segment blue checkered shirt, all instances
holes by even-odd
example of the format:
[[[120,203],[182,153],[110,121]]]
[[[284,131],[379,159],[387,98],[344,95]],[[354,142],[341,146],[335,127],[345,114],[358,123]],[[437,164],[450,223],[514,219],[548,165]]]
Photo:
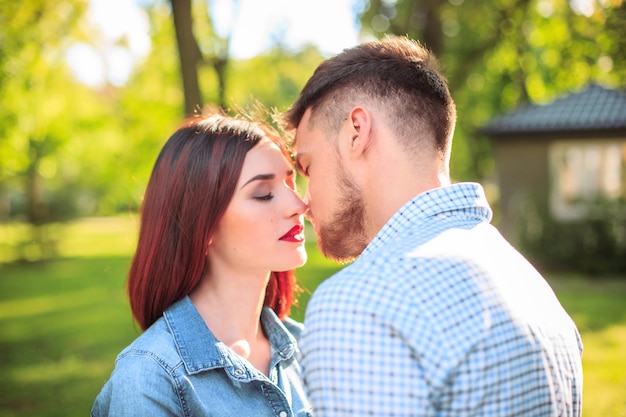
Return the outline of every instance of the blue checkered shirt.
[[[580,416],[582,391],[581,340],[575,325],[540,274],[489,224],[492,214],[480,184],[463,183],[432,190],[418,196],[403,206],[383,227],[357,260],[320,285],[307,306],[304,334],[301,343],[305,382],[315,414],[323,416]]]

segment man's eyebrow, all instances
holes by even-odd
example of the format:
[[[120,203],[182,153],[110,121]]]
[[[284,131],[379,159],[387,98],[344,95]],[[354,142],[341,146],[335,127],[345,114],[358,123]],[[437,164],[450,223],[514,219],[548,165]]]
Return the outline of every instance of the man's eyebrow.
[[[243,188],[250,183],[256,181],[263,181],[272,180],[275,178],[275,174],[272,173],[268,174],[260,174],[255,176],[250,179],[239,188]]]

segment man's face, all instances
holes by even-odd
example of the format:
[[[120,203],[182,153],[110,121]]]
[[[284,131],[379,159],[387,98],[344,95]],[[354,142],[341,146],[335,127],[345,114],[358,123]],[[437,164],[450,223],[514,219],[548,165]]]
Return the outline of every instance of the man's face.
[[[309,206],[307,217],[312,223],[318,238],[318,245],[323,254],[338,261],[347,261],[359,255],[368,243],[365,233],[364,223],[366,214],[361,191],[347,171],[342,167],[342,157],[336,145],[337,138],[328,138],[320,126],[310,126],[311,113],[309,108],[305,113],[296,131],[296,164],[299,170],[308,180],[307,195]]]

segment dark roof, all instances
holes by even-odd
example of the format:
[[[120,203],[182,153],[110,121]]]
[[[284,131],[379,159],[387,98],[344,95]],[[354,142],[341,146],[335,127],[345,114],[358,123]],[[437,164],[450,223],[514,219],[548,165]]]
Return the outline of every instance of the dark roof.
[[[530,105],[524,106],[509,114],[503,115],[495,118],[480,130],[483,134],[492,136],[509,135],[528,133],[541,133],[626,130],[626,92],[608,89],[596,84],[590,84],[585,89],[558,99],[546,105]]]

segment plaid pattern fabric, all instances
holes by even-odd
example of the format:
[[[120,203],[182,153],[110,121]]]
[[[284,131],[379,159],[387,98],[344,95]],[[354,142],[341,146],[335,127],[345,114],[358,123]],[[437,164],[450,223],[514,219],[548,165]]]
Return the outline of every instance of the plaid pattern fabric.
[[[317,416],[579,416],[581,412],[582,371],[581,362],[582,344],[577,329],[541,275],[490,225],[491,212],[480,184],[464,183],[436,189],[419,195],[400,209],[380,231],[358,260],[321,284],[307,306],[304,334],[300,343],[306,388]]]

